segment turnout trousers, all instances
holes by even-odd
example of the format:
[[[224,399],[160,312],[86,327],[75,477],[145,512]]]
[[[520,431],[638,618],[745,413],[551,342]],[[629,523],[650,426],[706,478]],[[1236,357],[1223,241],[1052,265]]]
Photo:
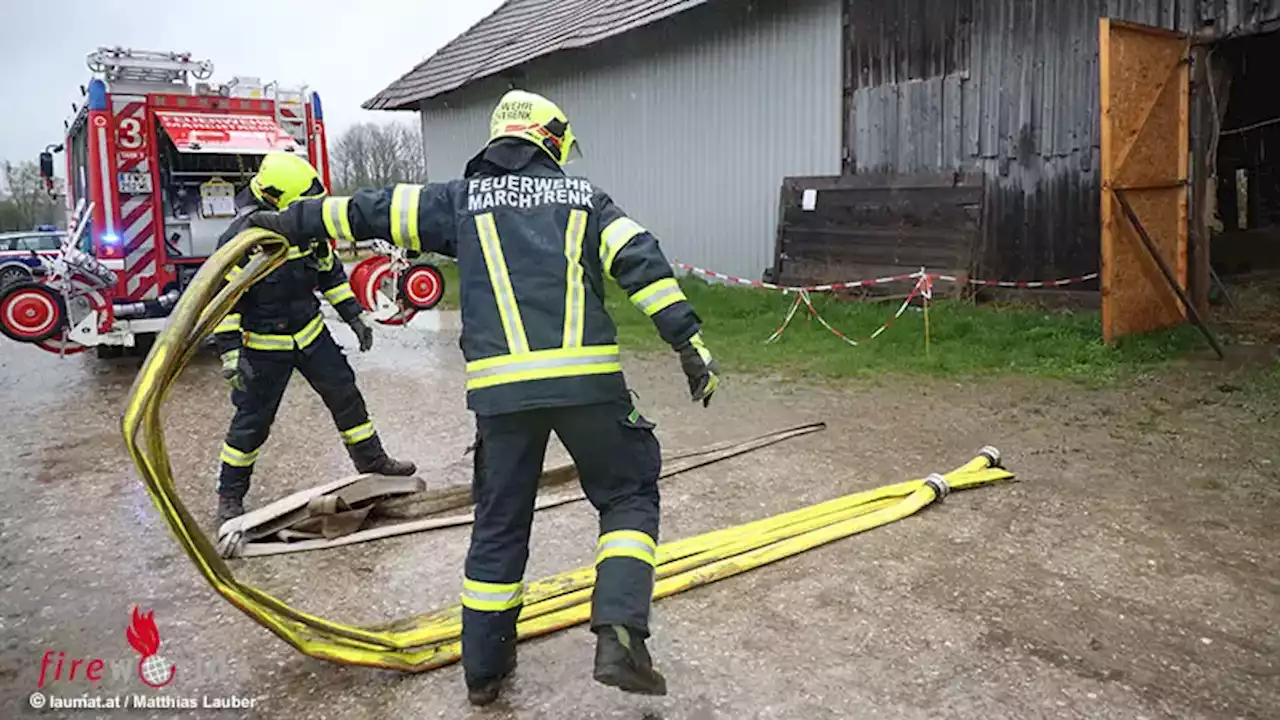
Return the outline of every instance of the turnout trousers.
[[[553,430],[571,455],[587,498],[599,513],[599,534],[595,559],[597,576],[593,593],[591,628],[620,624],[647,638],[659,524],[659,498],[660,448],[651,423],[638,414],[626,395],[615,402],[539,409],[492,416],[477,416],[476,473],[473,482],[476,511],[463,584],[462,646],[464,671],[469,684],[502,676],[515,651],[517,619],[523,605],[523,583],[538,483],[550,434]]]
[[[239,351],[252,370],[252,376],[245,380],[245,390],[232,390],[232,401],[236,409],[222,449],[218,493],[242,498],[248,491],[254,465],[266,440],[293,371],[298,370],[325,403],[358,471],[376,462],[385,453],[368,415],[364,399],[357,386],[355,375],[340,347],[326,328],[315,340],[304,348],[295,347],[291,350],[257,350],[245,347]]]

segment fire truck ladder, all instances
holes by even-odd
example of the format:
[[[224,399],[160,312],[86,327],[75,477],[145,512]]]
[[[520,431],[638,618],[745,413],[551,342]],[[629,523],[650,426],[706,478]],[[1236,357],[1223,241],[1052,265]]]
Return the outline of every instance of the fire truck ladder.
[[[199,80],[207,79],[212,75],[214,67],[210,60],[193,60],[190,53],[183,53],[137,50],[119,47],[110,48],[101,47],[86,57],[86,64],[91,71],[102,75],[109,82],[123,81],[164,84],[187,84],[188,75]]]
[[[298,144],[303,147],[307,146],[308,130],[306,115],[306,105],[308,101],[308,86],[293,88],[282,88],[277,81],[268,84],[266,88],[269,92],[269,96],[274,100],[274,118],[279,126],[291,135]]]

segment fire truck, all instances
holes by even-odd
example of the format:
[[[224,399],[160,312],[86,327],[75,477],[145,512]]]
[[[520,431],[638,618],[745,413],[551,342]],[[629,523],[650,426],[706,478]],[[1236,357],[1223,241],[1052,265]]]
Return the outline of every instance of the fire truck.
[[[125,348],[146,345],[164,326],[168,314],[235,215],[234,196],[255,171],[266,152],[286,151],[308,158],[329,186],[329,165],[320,95],[307,89],[238,76],[221,85],[209,82],[215,66],[188,54],[103,47],[86,56],[91,77],[65,126],[65,142],[48,148],[41,156],[42,173],[52,188],[53,153],[65,152],[69,230],[61,253],[27,278],[0,286],[0,331],[10,338],[60,354],[79,353],[93,346],[101,356],[118,355]]]

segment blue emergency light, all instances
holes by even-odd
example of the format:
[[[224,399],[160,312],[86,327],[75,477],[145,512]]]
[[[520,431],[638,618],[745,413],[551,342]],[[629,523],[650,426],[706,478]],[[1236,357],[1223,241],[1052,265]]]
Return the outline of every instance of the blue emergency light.
[[[116,234],[110,233],[104,233],[100,238],[101,242],[106,245],[115,245],[119,243],[119,238]]]

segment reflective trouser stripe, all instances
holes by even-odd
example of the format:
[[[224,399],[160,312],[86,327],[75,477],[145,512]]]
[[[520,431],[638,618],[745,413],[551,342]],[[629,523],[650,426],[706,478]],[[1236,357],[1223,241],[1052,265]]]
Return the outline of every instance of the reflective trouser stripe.
[[[421,241],[418,228],[418,216],[420,197],[423,186],[414,184],[399,184],[394,187],[390,209],[392,240],[394,244],[416,251],[421,251]]]
[[[524,586],[523,582],[511,583],[488,583],[464,578],[461,599],[462,605],[469,609],[486,612],[500,612],[519,607],[523,602]]]
[[[349,197],[331,197],[325,199],[322,204],[322,211],[324,226],[331,237],[338,240],[354,241],[355,237],[352,232],[348,216]]]
[[[578,347],[583,345],[585,302],[584,270],[581,263],[583,243],[588,214],[582,210],[571,210],[565,236],[565,253],[567,260],[566,290],[563,335],[563,348]]]
[[[527,353],[529,349],[528,341],[509,275],[495,223],[492,213],[485,213],[475,218],[482,250],[492,287],[498,307],[509,352],[513,354]]]
[[[322,316],[317,314],[302,330],[292,335],[277,335],[246,332],[244,336],[244,346],[255,350],[282,351],[292,350],[296,346],[301,349],[307,347],[318,339],[324,329],[324,322]]]
[[[467,363],[467,389],[470,390],[523,381],[602,374],[621,372],[621,366],[618,345],[544,350],[489,358]]]
[[[609,224],[601,233],[600,251],[603,269],[606,275],[613,277],[611,268],[614,260],[619,251],[630,241],[647,230],[634,221],[627,217],[620,217]]]
[[[349,429],[340,431],[340,435],[346,444],[353,445],[368,439],[375,435],[375,430],[371,421],[356,426]]]
[[[214,329],[214,333],[240,332],[242,315],[238,313],[225,316]]]
[[[631,302],[647,316],[651,317],[666,308],[678,302],[688,300],[677,282],[674,278],[664,278],[647,286],[630,297]]]
[[[336,305],[349,299],[355,298],[352,288],[348,282],[344,282],[339,285],[324,291],[323,294],[326,300],[332,305]]]
[[[260,448],[247,452],[239,450],[228,444],[224,443],[220,456],[221,461],[231,466],[240,468],[251,467],[256,461],[260,452]]]
[[[599,537],[596,558],[596,564],[613,557],[627,557],[640,560],[650,565],[656,565],[656,542],[648,535],[642,532],[631,530],[621,530],[606,533]]]

